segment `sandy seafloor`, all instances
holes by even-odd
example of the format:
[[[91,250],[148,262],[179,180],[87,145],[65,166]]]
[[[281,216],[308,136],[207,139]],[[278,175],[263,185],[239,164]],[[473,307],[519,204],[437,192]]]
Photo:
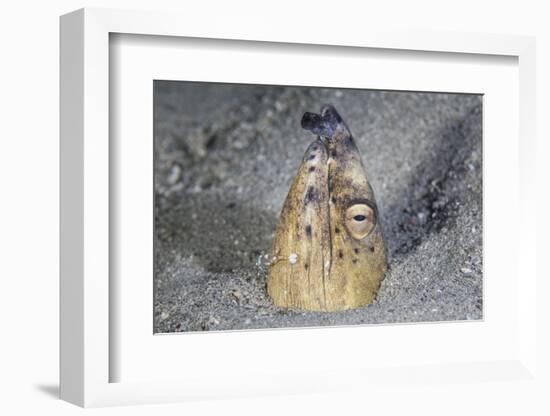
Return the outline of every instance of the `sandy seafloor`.
[[[178,332],[264,328],[302,327],[482,319],[482,96],[476,95],[320,89],[156,81],[155,86],[155,215],[154,332]],[[304,111],[318,112],[324,103],[333,104],[350,127],[362,156],[369,180],[375,191],[388,251],[389,268],[374,304],[352,310],[328,313],[285,310],[272,306],[266,292],[267,261],[278,215],[305,150],[315,136],[299,127]]]

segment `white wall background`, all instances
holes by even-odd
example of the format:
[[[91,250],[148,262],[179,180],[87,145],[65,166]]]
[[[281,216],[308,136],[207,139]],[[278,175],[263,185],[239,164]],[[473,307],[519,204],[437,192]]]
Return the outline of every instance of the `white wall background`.
[[[347,19],[352,25],[368,25],[370,21],[386,20],[392,26],[531,35],[537,36],[538,70],[538,104],[539,160],[541,196],[539,202],[539,273],[550,278],[549,268],[541,263],[549,245],[543,246],[543,229],[549,232],[546,208],[549,202],[547,181],[541,178],[548,178],[550,93],[550,45],[549,14],[543,1],[483,1],[476,0],[434,1],[423,0],[405,1],[295,1],[247,2],[235,0],[225,2],[149,0],[73,1],[64,0],[4,2],[0,11],[0,86],[0,190],[0,276],[2,284],[0,295],[1,342],[0,347],[0,414],[76,414],[83,410],[57,400],[58,370],[58,62],[58,16],[81,7],[108,7],[142,9],[180,10],[203,16],[206,24],[209,13],[246,14],[252,18],[281,20],[281,31],[286,25],[297,24],[308,14],[315,13],[318,22],[329,30],[331,19]],[[301,397],[267,398],[92,410],[96,415],[148,414],[155,412],[166,414],[344,414],[349,413],[408,414],[548,414],[550,406],[544,396],[550,391],[550,384],[535,391],[529,384],[521,386],[498,383],[483,391],[467,384],[435,386],[431,393],[419,387],[397,394],[390,389],[381,397],[350,397],[347,393]],[[549,302],[540,302],[539,308],[545,319],[539,322],[541,343],[540,365],[548,376],[549,327]],[[543,280],[538,289],[542,301],[550,291],[550,285]]]

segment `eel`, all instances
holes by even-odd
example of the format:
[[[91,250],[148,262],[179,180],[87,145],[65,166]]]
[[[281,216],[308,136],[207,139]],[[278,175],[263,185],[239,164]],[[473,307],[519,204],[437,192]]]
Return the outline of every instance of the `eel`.
[[[350,130],[332,105],[322,106],[320,114],[305,112],[300,125],[317,136],[307,149],[285,200],[276,226],[267,280],[267,292],[275,306],[283,308],[327,312],[355,308],[373,303],[387,269],[386,251],[382,229],[374,192],[367,178],[361,157]]]

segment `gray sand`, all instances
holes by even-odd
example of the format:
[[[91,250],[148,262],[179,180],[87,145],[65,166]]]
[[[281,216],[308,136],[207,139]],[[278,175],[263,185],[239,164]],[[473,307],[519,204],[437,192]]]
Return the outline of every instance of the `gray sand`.
[[[482,319],[482,97],[478,95],[444,94],[248,86],[156,81],[155,86],[155,285],[154,332],[185,332],[192,331],[460,320]],[[291,311],[272,307],[266,292],[266,269],[276,220],[306,147],[315,137],[300,128],[300,118],[305,111],[317,112],[325,102],[334,105],[350,127],[363,158],[369,180],[375,191],[387,245],[390,267],[374,304],[359,309],[332,313]]]

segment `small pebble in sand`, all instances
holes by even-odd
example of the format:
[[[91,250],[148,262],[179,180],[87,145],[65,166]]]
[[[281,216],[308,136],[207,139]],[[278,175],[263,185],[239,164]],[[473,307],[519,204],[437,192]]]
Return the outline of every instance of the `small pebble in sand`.
[[[297,260],[297,254],[295,253],[291,253],[288,258],[289,262],[292,264],[296,264]]]
[[[179,181],[181,174],[181,169],[178,164],[174,164],[171,169],[169,173],[167,178],[167,182],[169,185],[173,185],[177,183]]]
[[[466,267],[464,267],[460,269],[461,273],[465,276],[472,276],[474,271]]]

